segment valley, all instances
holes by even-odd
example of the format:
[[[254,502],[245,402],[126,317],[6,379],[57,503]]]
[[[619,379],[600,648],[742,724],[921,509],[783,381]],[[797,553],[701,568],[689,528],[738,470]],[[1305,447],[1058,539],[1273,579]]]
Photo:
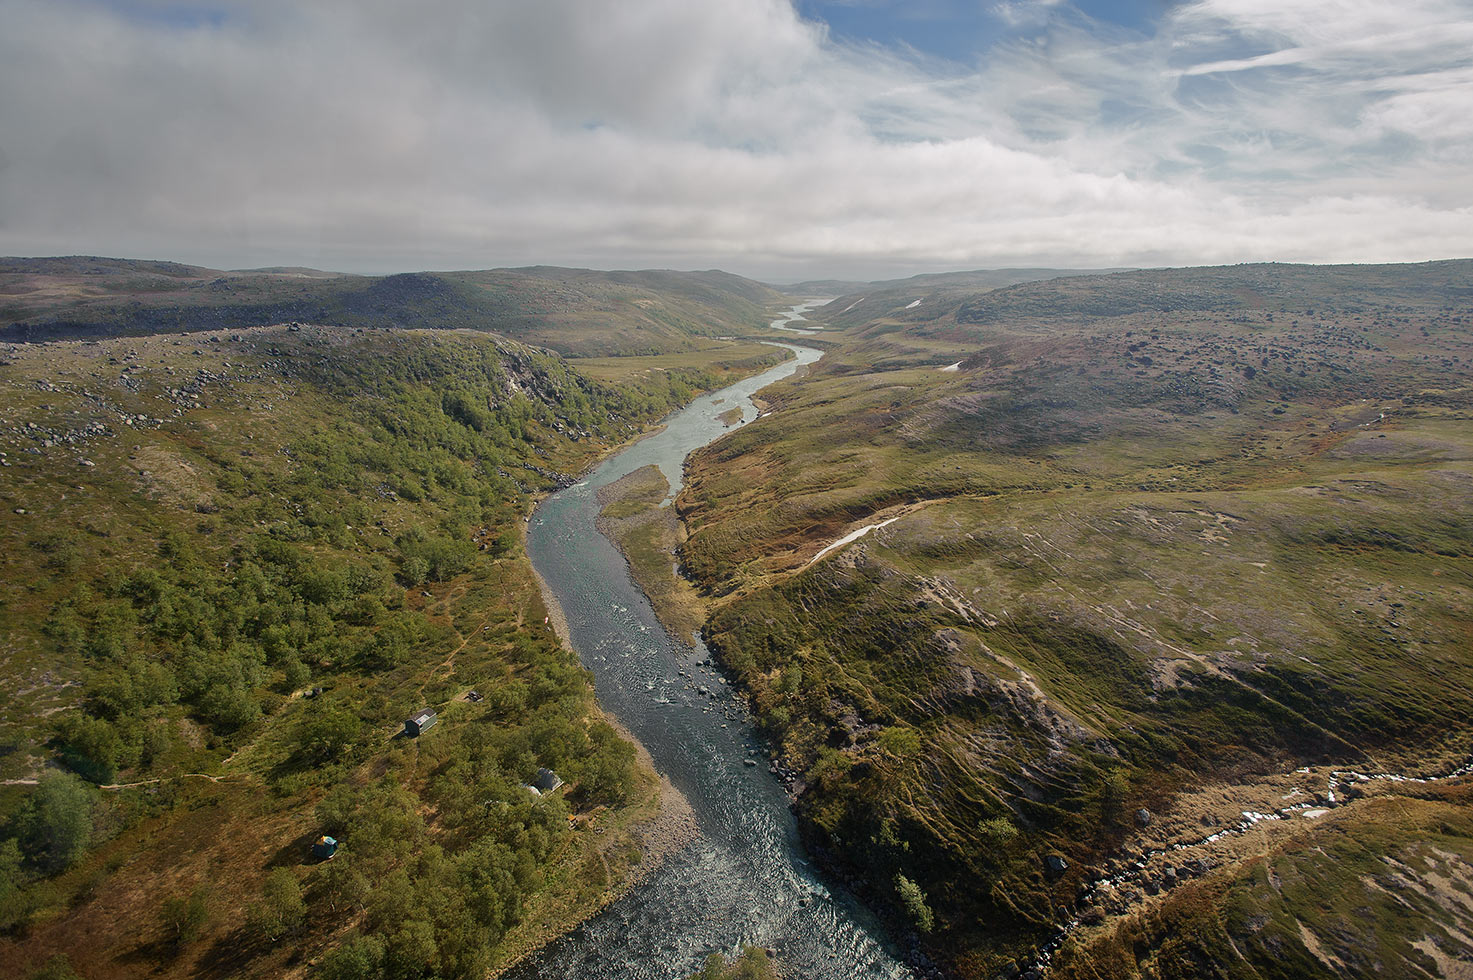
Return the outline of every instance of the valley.
[[[1040,277],[974,273],[886,282],[818,303],[717,274],[622,274],[542,269],[362,279],[288,269],[225,274],[152,262],[7,259],[12,338],[0,365],[3,555],[3,960],[26,977],[61,951],[82,975],[531,976],[546,968],[591,977],[693,972],[710,952],[771,946],[779,974],[962,977],[1457,975],[1473,954],[1470,677],[1473,354],[1468,262],[1372,267],[1244,266]],[[399,733],[405,718],[429,705],[439,722],[417,739]],[[544,767],[566,783],[544,796],[524,788]],[[342,842],[331,862],[306,856],[322,833]]]
[[[810,846],[958,975],[1159,976],[1249,976],[1284,975],[1409,974],[1468,956],[1469,908],[1460,901],[1409,898],[1470,878],[1467,811],[1470,474],[1467,262],[1401,267],[1246,266],[1078,277],[943,297],[916,286],[843,297],[814,312],[829,350],[808,378],[763,392],[777,410],[693,457],[678,505],[689,535],[678,558],[712,605],[705,638],[746,689],[757,721],[799,774],[797,810]],[[1352,781],[1353,800],[1332,799],[1324,772],[1341,768],[1429,778]],[[1314,775],[1288,786],[1273,776],[1307,766]]]
[[[926,0],[310,3],[197,0],[0,0],[0,952],[1,980],[1473,980],[1473,0]]]
[[[1,974],[70,969],[91,976],[485,975],[538,948],[629,888],[689,841],[690,807],[595,704],[589,676],[554,633],[521,541],[535,502],[693,396],[782,361],[783,350],[694,334],[670,345],[651,332],[634,364],[619,363],[619,336],[577,330],[577,351],[606,358],[584,375],[558,355],[484,330],[396,329],[298,322],[199,329],[202,316],[170,332],[120,336],[105,316],[74,339],[4,346],[0,375],[0,463],[3,467],[3,720],[0,725]],[[90,288],[140,298],[138,263],[110,259]],[[565,787],[539,798],[524,787],[542,767],[559,774]],[[438,722],[418,739],[403,734],[404,718],[429,705]],[[312,859],[308,846],[323,833],[339,842],[330,862]],[[43,295],[74,288],[30,279]]]

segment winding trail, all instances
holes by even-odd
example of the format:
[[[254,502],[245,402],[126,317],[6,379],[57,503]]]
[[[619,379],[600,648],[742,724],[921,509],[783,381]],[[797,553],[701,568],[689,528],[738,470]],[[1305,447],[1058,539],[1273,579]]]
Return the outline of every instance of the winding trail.
[[[216,783],[233,778],[232,774],[183,773],[164,777],[157,777],[125,783],[99,784],[95,787],[100,790],[120,790],[158,784],[164,782],[182,778],[200,778]],[[40,778],[13,778],[0,781],[0,785],[16,785],[33,786],[38,785]]]

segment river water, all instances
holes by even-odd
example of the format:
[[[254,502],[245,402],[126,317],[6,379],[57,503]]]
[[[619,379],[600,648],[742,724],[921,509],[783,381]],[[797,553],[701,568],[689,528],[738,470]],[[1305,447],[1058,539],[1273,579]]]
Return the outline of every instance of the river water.
[[[799,321],[809,322],[804,314],[831,301],[833,297],[823,297],[809,300],[794,306],[774,320],[768,325],[773,329],[782,330],[790,333],[809,336],[819,333],[820,329],[808,329],[789,326],[789,324]]]
[[[676,980],[697,970],[706,954],[750,943],[774,949],[784,976],[832,980],[911,977],[866,910],[821,880],[807,862],[784,791],[772,774],[738,702],[730,696],[697,639],[694,652],[665,633],[618,552],[595,528],[597,489],[653,462],[678,490],[686,455],[729,431],[717,416],[741,405],[744,424],[757,417],[750,395],[822,356],[811,348],[786,345],[797,357],[758,375],[700,398],[667,420],[665,428],[606,461],[583,481],[546,499],[533,515],[526,540],[529,556],[565,611],[575,652],[593,673],[599,700],[647,747],[658,769],[690,800],[700,831],[695,843],[673,856],[627,895],[509,973],[515,980]]]

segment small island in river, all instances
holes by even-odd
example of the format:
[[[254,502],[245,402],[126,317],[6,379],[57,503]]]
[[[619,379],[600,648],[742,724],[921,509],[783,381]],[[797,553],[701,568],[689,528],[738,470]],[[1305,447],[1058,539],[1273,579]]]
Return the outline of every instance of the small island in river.
[[[705,619],[705,606],[695,589],[678,571],[675,554],[687,534],[673,507],[664,505],[669,489],[669,482],[657,466],[647,465],[598,490],[598,500],[601,508],[596,527],[625,555],[635,581],[648,597],[658,619],[671,635],[688,644]]]

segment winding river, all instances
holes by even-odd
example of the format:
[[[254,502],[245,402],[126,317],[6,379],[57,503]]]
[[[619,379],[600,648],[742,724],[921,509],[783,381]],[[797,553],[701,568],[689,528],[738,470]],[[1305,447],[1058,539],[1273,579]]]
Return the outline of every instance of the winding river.
[[[870,915],[845,893],[831,890],[807,863],[784,790],[763,764],[759,741],[698,640],[694,653],[663,631],[644,595],[630,579],[623,557],[595,528],[597,489],[653,462],[678,490],[687,454],[729,431],[717,416],[740,405],[744,424],[757,416],[751,394],[821,357],[817,349],[783,344],[796,358],[720,391],[704,395],[666,420],[665,428],[606,461],[585,480],[548,498],[535,512],[528,529],[528,554],[564,609],[574,649],[594,675],[599,699],[648,749],[656,765],[691,802],[700,831],[696,842],[671,857],[631,892],[512,971],[509,977],[590,980],[675,980],[696,971],[707,953],[751,943],[774,949],[785,976],[832,980],[863,980],[911,976]]]

